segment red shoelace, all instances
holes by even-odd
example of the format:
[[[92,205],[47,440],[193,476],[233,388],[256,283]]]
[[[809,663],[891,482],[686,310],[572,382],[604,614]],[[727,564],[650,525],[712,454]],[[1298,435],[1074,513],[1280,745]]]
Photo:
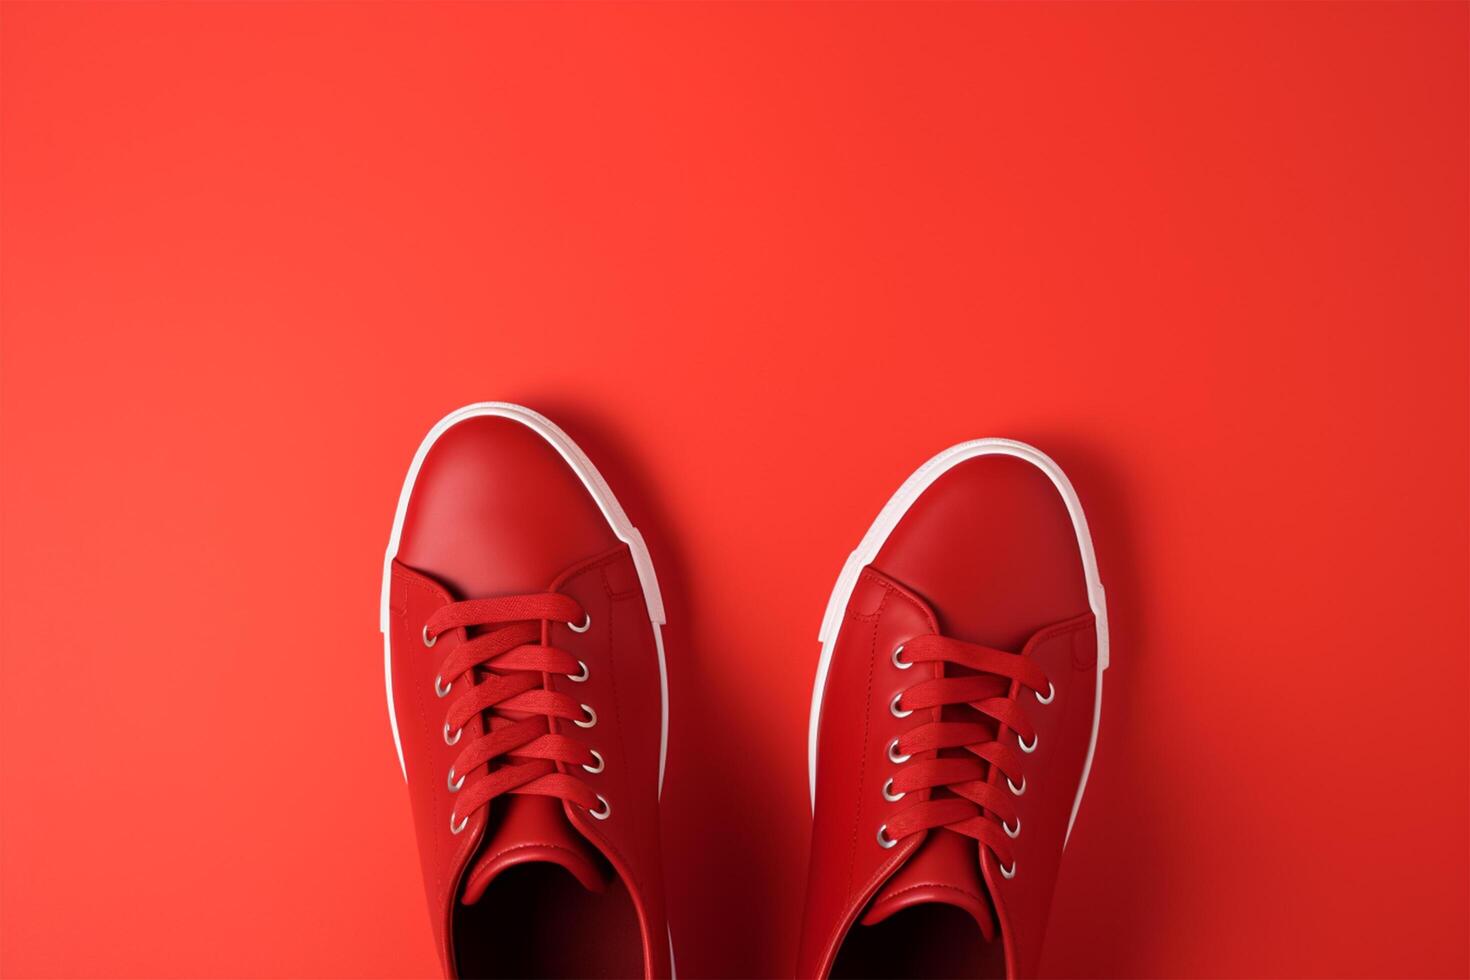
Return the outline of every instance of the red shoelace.
[[[973,838],[993,851],[1005,878],[1017,872],[1011,844],[1022,830],[1014,799],[1027,791],[1023,757],[1036,749],[1037,733],[1016,699],[1029,689],[1041,704],[1049,704],[1056,692],[1038,665],[1022,656],[937,635],[925,635],[905,643],[893,653],[893,664],[905,670],[917,663],[942,663],[962,672],[918,682],[895,698],[889,709],[900,718],[914,711],[941,708],[941,717],[904,733],[888,745],[889,758],[903,767],[884,787],[885,798],[895,802],[907,794],[930,789],[932,798],[910,805],[879,829],[879,842],[886,847],[917,832],[943,827]],[[942,709],[966,705],[982,717],[975,720],[947,720],[954,712]],[[995,786],[988,781],[992,766],[1002,774],[1005,783]],[[1014,744],[998,739],[1001,727],[1014,734]],[[938,751],[937,757],[909,762],[911,756]]]
[[[481,630],[460,644],[445,658],[434,686],[441,699],[457,688],[462,692],[449,704],[443,734],[449,746],[461,741],[464,726],[479,714],[489,719],[487,732],[464,746],[448,773],[448,791],[459,794],[451,818],[451,830],[459,834],[472,814],[503,793],[555,796],[581,807],[601,820],[611,812],[607,802],[578,777],[558,771],[558,764],[583,766],[590,772],[602,771],[603,757],[571,737],[550,731],[550,719],[557,718],[590,730],[597,722],[595,710],[572,697],[546,688],[547,675],[560,674],[577,683],[586,679],[588,667],[569,653],[542,643],[544,624],[560,620],[580,632],[590,627],[590,618],[575,600],[553,592],[457,602],[438,609],[422,630],[425,646],[433,646],[444,632],[460,628]],[[466,786],[466,775],[485,765],[489,770]]]

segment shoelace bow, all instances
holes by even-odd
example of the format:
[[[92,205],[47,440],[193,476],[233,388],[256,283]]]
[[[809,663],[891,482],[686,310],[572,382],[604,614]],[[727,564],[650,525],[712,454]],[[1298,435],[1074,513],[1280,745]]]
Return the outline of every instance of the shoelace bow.
[[[546,676],[559,673],[578,681],[586,678],[586,666],[566,652],[541,642],[544,622],[583,623],[585,612],[575,600],[555,592],[456,602],[436,610],[423,628],[424,644],[432,646],[445,631],[480,626],[484,631],[458,644],[444,660],[434,686],[441,699],[466,678],[466,688],[448,707],[443,735],[447,744],[460,742],[464,726],[482,712],[488,716],[488,730],[463,748],[448,773],[448,790],[461,793],[451,816],[451,828],[458,834],[471,814],[505,792],[559,797],[597,814],[605,806],[599,796],[579,778],[559,771],[556,764],[579,765],[599,771],[603,760],[578,741],[550,730],[550,719],[557,718],[589,728],[597,721],[594,711],[568,695],[547,689]],[[505,760],[466,786],[465,775],[498,759]]]
[[[1036,730],[1016,700],[1024,688],[1033,691],[1041,704],[1048,704],[1056,693],[1040,667],[1026,657],[937,635],[925,635],[904,643],[894,654],[894,662],[904,670],[916,663],[945,663],[969,672],[921,681],[903,691],[891,706],[895,714],[966,704],[984,718],[974,721],[931,720],[901,735],[890,747],[890,758],[904,764],[885,788],[885,795],[894,800],[911,792],[933,790],[930,799],[912,804],[885,825],[891,841],[941,826],[973,838],[993,851],[1006,878],[1016,874],[1011,842],[1022,831],[1014,800],[1026,791],[1023,757],[1037,747]],[[999,740],[997,724],[1016,734],[1016,746]],[[1005,778],[1004,787],[988,782],[992,766]],[[911,756],[937,751],[937,757],[909,762]],[[964,754],[943,751],[965,749]]]

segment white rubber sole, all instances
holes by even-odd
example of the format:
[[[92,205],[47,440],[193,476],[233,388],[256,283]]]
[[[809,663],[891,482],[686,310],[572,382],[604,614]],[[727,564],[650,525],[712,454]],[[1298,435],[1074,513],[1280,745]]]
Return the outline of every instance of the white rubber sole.
[[[661,796],[667,754],[669,697],[666,665],[661,630],[665,617],[661,595],[651,559],[641,534],[632,524],[598,470],[570,437],[545,417],[523,406],[500,402],[481,402],[462,407],[441,419],[430,431],[417,450],[402,487],[385,556],[380,609],[380,628],[384,642],[384,665],[388,712],[400,766],[406,779],[406,771],[394,705],[388,620],[392,562],[397,555],[408,502],[421,466],[430,449],[441,435],[455,424],[478,416],[498,416],[518,422],[534,431],[555,448],[576,474],[594,499],[617,537],[629,547],[646,601],[658,655],[661,699],[661,729],[658,788]]]
[[[983,455],[1005,455],[1025,460],[1043,471],[1063,498],[1071,518],[1085,572],[1089,603],[1097,623],[1098,659],[1094,721],[1085,763],[1068,825],[1068,836],[1078,811],[1093,760],[1100,719],[1103,672],[1109,664],[1109,639],[1104,590],[1099,578],[1093,546],[1081,504],[1068,478],[1056,463],[1036,448],[1013,440],[992,438],[971,441],[948,448],[923,464],[895,492],[844,565],[828,602],[819,633],[822,649],[815,680],[809,726],[809,778],[813,809],[815,805],[818,737],[823,696],[834,648],[847,606],[862,569],[871,563],[903,516],[926,489],[950,469],[966,461]]]

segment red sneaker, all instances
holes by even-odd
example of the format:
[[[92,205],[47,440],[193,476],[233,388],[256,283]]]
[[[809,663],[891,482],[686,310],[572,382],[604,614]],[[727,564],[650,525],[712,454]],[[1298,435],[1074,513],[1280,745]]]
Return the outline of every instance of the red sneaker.
[[[592,463],[560,429],[531,410],[501,402],[467,406],[441,420],[422,443],[405,479],[386,556],[381,607],[389,715],[411,799],[432,925],[447,976],[669,977],[673,973],[660,858],[658,806],[666,750],[667,688],[660,630],[665,616],[647,548]]]
[[[1050,458],[1022,443],[992,439],[957,445],[930,460],[901,486],[845,565],[826,610],[810,726],[809,763],[814,806],[812,850],[798,977],[1009,977],[1034,975],[1061,854],[1085,786],[1094,748],[1108,648],[1104,597],[1084,516],[1070,482]]]

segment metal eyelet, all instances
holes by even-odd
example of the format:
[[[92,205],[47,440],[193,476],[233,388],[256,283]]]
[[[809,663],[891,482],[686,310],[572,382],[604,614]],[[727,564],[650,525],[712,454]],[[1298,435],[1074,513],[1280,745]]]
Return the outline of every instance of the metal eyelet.
[[[592,728],[597,723],[597,716],[593,708],[586,704],[579,705],[587,715],[588,720],[574,720],[574,724],[580,727],[588,729]]]
[[[434,684],[436,695],[440,698],[446,697],[452,688],[452,681],[446,684],[442,682],[442,676],[436,676]]]
[[[1018,796],[1023,795],[1026,789],[1026,779],[1024,774],[1021,783],[1019,787],[1007,777],[1007,783],[1009,788],[1013,795]]]
[[[462,736],[463,732],[462,727],[455,730],[452,737],[451,736],[449,725],[445,723],[443,731],[444,740],[446,744],[451,746],[456,744]]]
[[[884,799],[890,802],[896,802],[907,796],[906,792],[900,792],[896,793],[892,792],[893,779],[889,778],[885,783],[882,792]]]
[[[899,739],[895,738],[890,743],[888,747],[888,758],[895,764],[903,764],[911,759],[913,755],[898,755],[898,745]]]
[[[1021,828],[1021,822],[1018,816],[1015,826],[1014,831],[1009,824],[1003,821],[1002,825],[1003,829],[1007,836],[1013,839],[1018,838]]]
[[[597,763],[595,767],[584,764],[581,767],[588,772],[594,774],[602,772],[605,768],[605,761],[602,755],[596,749],[589,749],[590,754],[595,758]]]
[[[1048,691],[1047,696],[1043,698],[1039,692],[1034,692],[1037,701],[1044,705],[1050,704],[1054,700],[1056,692],[1053,684],[1048,681]]]
[[[601,820],[607,820],[611,813],[610,805],[606,799],[599,794],[598,799],[601,804],[601,808],[597,810],[589,810],[590,815],[596,819]]]
[[[452,833],[457,835],[463,831],[468,821],[468,816],[459,819],[457,825],[454,812],[451,810],[450,823],[450,828]]]
[[[580,673],[575,675],[571,674],[566,675],[570,681],[578,683],[585,682],[590,675],[590,670],[585,662],[579,660],[578,662],[581,669]]]
[[[580,625],[567,622],[568,628],[577,633],[585,633],[590,629],[591,621],[590,612],[586,612],[584,619]]]
[[[901,670],[906,670],[912,667],[914,663],[901,660],[900,656],[905,646],[901,644],[892,652],[892,661],[895,667]]]
[[[465,775],[460,775],[456,781],[455,771],[452,766],[448,772],[447,784],[449,792],[452,793],[459,791],[463,785],[465,780]]]
[[[1018,732],[1018,746],[1023,753],[1029,754],[1035,751],[1039,742],[1039,734],[1033,735],[1033,739],[1029,745],[1020,737]]]
[[[1003,877],[1008,880],[1014,878],[1016,873],[1016,862],[1013,860],[1008,870],[1004,865],[1000,865],[999,868]]]
[[[427,622],[423,628],[422,636],[424,645],[426,647],[432,647],[437,643],[438,635],[430,636],[428,630]]]
[[[897,840],[887,836],[887,829],[886,824],[880,826],[877,832],[877,841],[882,848],[887,849],[891,848],[896,845]]]
[[[894,697],[890,703],[890,711],[893,716],[897,718],[903,718],[913,714],[913,709],[904,710],[899,707],[899,702],[902,696],[903,692],[899,692]]]

